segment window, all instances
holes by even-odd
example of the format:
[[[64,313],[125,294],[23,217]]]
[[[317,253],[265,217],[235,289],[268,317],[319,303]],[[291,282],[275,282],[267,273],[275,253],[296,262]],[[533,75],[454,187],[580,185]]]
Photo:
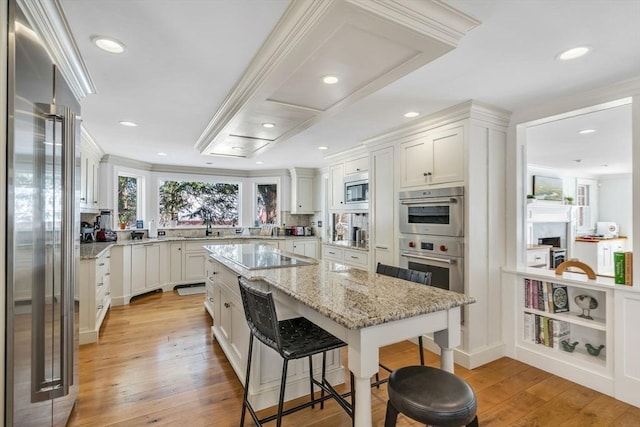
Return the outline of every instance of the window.
[[[257,210],[255,219],[259,225],[266,224],[278,224],[277,188],[277,184],[257,184],[256,187],[257,198],[256,203],[256,210]]]
[[[585,184],[577,184],[576,191],[576,203],[577,207],[576,216],[576,224],[577,228],[590,228],[589,209],[589,194],[590,186]]]
[[[125,223],[127,228],[134,228],[136,225],[136,219],[142,218],[142,212],[138,210],[142,205],[141,201],[140,180],[138,177],[132,175],[118,174],[118,211],[119,223]]]
[[[168,180],[160,181],[159,194],[160,226],[204,225],[208,223],[212,225],[225,225],[234,226],[238,224],[239,184],[221,183],[213,183],[193,181],[179,181]]]

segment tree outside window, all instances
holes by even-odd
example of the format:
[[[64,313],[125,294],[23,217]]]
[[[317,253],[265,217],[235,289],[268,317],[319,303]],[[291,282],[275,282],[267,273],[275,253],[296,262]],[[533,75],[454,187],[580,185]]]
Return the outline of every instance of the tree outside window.
[[[131,228],[135,227],[138,216],[138,179],[135,177],[118,175],[118,207],[119,223],[126,223],[126,227]]]
[[[213,183],[190,181],[162,181],[159,190],[160,225],[164,226],[197,225],[205,225],[209,224],[218,226],[225,225],[234,226],[238,224],[238,206],[239,184]]]
[[[256,218],[258,224],[278,224],[277,184],[257,184],[257,201],[256,205],[257,209]]]

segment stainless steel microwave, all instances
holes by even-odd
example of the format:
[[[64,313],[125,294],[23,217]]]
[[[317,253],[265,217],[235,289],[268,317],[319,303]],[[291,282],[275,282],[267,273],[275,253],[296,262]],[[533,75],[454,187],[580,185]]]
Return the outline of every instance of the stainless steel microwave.
[[[369,192],[368,173],[363,173],[361,174],[357,174],[346,176],[344,179],[344,193],[345,207],[348,209],[367,210],[368,208]]]

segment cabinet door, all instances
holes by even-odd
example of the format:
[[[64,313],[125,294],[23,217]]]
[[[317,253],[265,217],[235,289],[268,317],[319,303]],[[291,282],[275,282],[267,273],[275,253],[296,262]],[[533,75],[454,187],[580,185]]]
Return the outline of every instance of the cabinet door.
[[[314,241],[308,241],[304,243],[304,255],[308,257],[315,258],[317,258],[317,243],[314,239]]]
[[[206,262],[207,254],[203,252],[186,252],[184,261],[185,273],[185,280],[204,281],[205,275],[205,266]]]
[[[388,166],[394,164],[394,156],[393,147],[372,152],[372,173],[370,179],[372,187],[372,209],[373,219],[370,223],[373,229],[372,240],[368,247],[373,248],[374,254],[374,266],[379,262],[388,265],[394,265],[395,244],[394,229],[394,211],[395,207],[394,196],[394,175],[393,168]]]
[[[293,194],[291,212],[293,214],[306,214],[313,213],[313,178],[309,177],[297,177],[296,182],[294,185],[295,189],[295,194]]]
[[[88,158],[85,152],[81,152],[81,168],[80,172],[81,176],[80,189],[80,208],[87,208],[88,206],[87,174],[88,164]]]
[[[99,209],[99,160],[92,158],[91,162],[91,168],[92,178],[90,182],[91,186],[90,192],[91,194],[90,198],[88,201],[93,209]]]
[[[404,142],[400,146],[401,166],[400,170],[401,174],[400,183],[400,187],[407,187],[423,185],[430,183],[429,177],[431,176],[433,163],[431,144],[430,139],[423,134],[417,138]]]
[[[246,358],[248,354],[248,342],[250,333],[242,305],[232,301],[229,303],[230,307],[227,310],[229,314],[230,329],[229,342],[235,358],[239,361],[239,366],[246,366]]]
[[[131,249],[131,288],[133,292],[144,290],[146,286],[146,249],[144,245],[133,245]]]
[[[182,268],[183,264],[182,249],[182,243],[170,243],[170,282],[180,282],[183,278],[183,272]]]
[[[356,159],[349,161],[345,161],[344,172],[345,175],[356,174],[365,172],[369,170],[369,157],[361,157],[363,158]]]
[[[458,126],[453,128],[435,132],[429,135],[430,144],[432,148],[432,167],[430,181],[431,184],[449,183],[464,180],[464,135],[462,126]]]
[[[330,205],[331,209],[344,209],[344,165],[342,164],[331,166],[330,184],[331,186],[331,196]]]
[[[157,287],[161,285],[161,277],[160,272],[161,268],[160,257],[160,244],[153,244],[149,245],[144,245],[146,252],[146,287],[149,288]]]

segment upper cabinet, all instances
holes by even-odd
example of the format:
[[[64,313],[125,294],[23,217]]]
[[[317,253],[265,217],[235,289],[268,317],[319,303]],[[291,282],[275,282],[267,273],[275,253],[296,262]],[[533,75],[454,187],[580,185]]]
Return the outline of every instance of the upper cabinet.
[[[340,163],[335,165],[331,166],[330,171],[330,192],[329,194],[330,198],[329,203],[330,209],[336,210],[340,210],[345,209],[344,198],[344,163]]]
[[[465,156],[464,149],[464,128],[460,123],[422,132],[401,143],[400,148],[401,176],[400,187],[409,187],[431,185],[447,183],[464,182],[464,160]]]
[[[314,214],[313,200],[314,180],[315,170],[313,169],[301,168],[290,168],[291,182],[291,214]]]
[[[103,153],[83,127],[81,135],[80,158],[81,163],[80,172],[80,198],[79,203],[81,211],[95,213],[99,212],[99,176],[100,162]]]
[[[348,175],[357,174],[369,171],[369,156],[364,156],[366,157],[358,158],[353,160],[345,161],[344,166],[344,175]]]

